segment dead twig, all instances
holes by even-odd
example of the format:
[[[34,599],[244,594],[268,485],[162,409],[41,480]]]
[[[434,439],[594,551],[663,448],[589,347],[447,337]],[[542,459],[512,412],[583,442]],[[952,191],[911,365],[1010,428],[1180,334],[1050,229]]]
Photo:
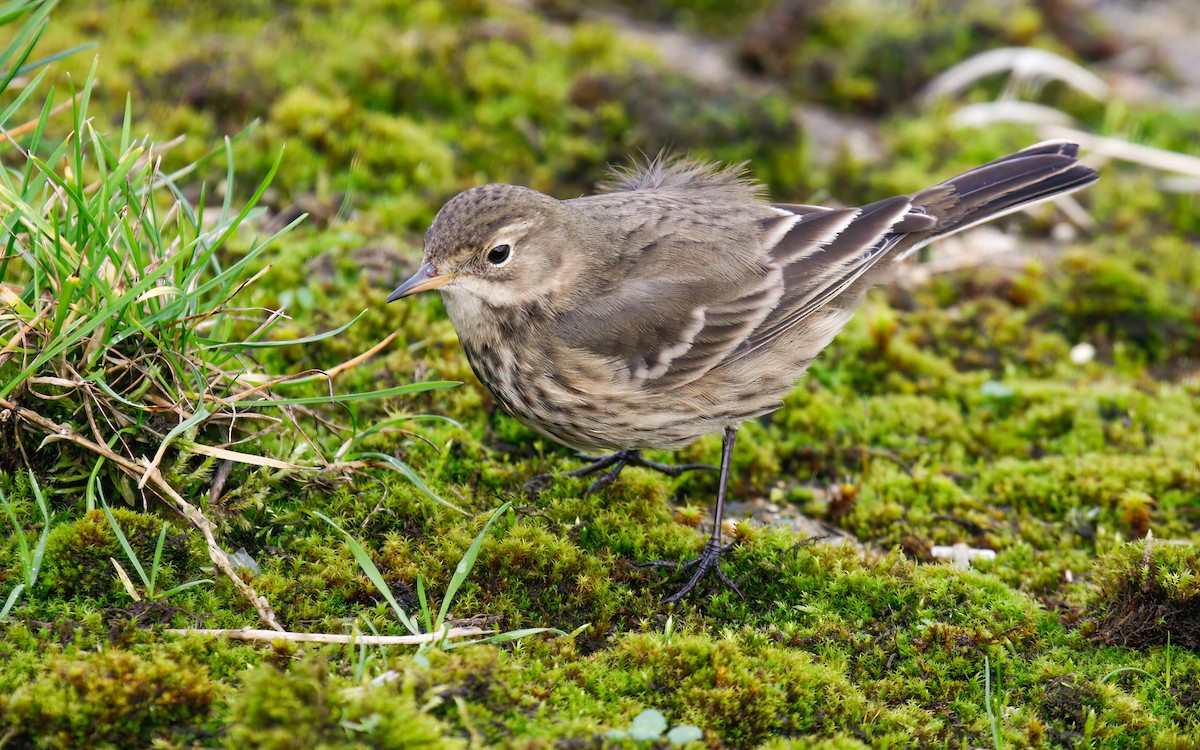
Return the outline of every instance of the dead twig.
[[[478,627],[460,627],[441,632],[402,636],[383,636],[310,633],[243,628],[239,629],[166,629],[164,632],[174,635],[201,635],[226,638],[231,640],[271,642],[278,641],[386,646],[391,645],[416,645],[448,639],[482,635],[488,632]]]

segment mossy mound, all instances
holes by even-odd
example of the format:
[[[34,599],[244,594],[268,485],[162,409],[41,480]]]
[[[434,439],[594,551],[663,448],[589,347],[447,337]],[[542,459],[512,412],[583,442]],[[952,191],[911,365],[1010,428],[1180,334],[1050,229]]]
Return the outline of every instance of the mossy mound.
[[[232,707],[233,725],[223,741],[227,748],[255,748],[263,750],[299,750],[309,748],[324,750],[364,748],[450,750],[466,747],[466,741],[445,737],[445,726],[415,705],[411,688],[403,683],[352,688],[329,677],[329,665],[318,659],[295,665],[283,672],[267,664],[249,672]]]
[[[99,748],[145,747],[163,741],[185,746],[213,735],[218,685],[208,677],[206,667],[189,660],[181,661],[166,654],[147,658],[115,648],[72,657],[55,657],[48,662],[39,676],[0,700],[6,740],[15,742],[17,747],[72,748],[82,747]]]
[[[1148,537],[1140,543],[1125,545],[1110,552],[1098,561],[1093,576],[1094,591],[1086,604],[1087,631],[1095,641],[1106,644],[1144,648],[1153,645],[1175,644],[1192,649],[1200,649],[1200,552],[1192,545],[1163,544]]]
[[[103,512],[96,510],[87,513],[78,520],[56,526],[47,540],[44,565],[40,581],[47,597],[54,599],[86,598],[105,603],[128,602],[129,597],[115,572],[114,559],[132,580],[141,584],[133,562],[129,559]],[[194,534],[180,530],[172,523],[156,517],[117,507],[111,513],[144,569],[148,574],[163,526],[167,527],[156,588],[167,590],[180,583],[204,577],[199,567],[207,560],[200,541]]]

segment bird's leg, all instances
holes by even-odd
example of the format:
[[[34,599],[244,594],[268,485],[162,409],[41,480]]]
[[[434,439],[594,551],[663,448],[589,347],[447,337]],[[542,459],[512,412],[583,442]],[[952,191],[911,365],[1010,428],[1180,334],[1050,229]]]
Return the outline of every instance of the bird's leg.
[[[744,599],[742,593],[735,583],[720,569],[719,561],[721,556],[731,545],[722,547],[721,540],[722,520],[732,454],[739,426],[732,426],[724,429],[717,500],[714,515],[714,525],[712,533],[703,550],[699,556],[683,563],[677,563],[666,561],[652,561],[644,565],[656,567],[670,567],[684,569],[695,567],[695,571],[689,580],[679,591],[663,600],[664,605],[677,602],[692,591],[703,576],[710,570],[714,571],[720,581]]]
[[[687,464],[673,465],[651,461],[642,457],[640,450],[624,450],[601,456],[584,455],[580,457],[590,463],[586,465],[563,473],[566,477],[585,477],[604,470],[603,474],[592,482],[585,494],[590,495],[612,484],[627,465],[648,468],[672,477],[677,477],[690,470],[717,470],[708,464]],[[531,493],[542,487],[553,475],[541,474],[534,477],[525,484],[525,489]]]

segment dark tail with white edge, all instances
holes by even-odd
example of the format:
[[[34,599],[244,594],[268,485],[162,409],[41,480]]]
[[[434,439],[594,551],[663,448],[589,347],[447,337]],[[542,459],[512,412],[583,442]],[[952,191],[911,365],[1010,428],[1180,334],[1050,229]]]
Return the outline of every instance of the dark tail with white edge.
[[[971,170],[910,196],[915,209],[922,210],[936,220],[929,239],[946,236],[1037,203],[1078,190],[1096,181],[1098,176],[1094,170],[1078,163],[1078,145],[1063,139],[1039,143]]]

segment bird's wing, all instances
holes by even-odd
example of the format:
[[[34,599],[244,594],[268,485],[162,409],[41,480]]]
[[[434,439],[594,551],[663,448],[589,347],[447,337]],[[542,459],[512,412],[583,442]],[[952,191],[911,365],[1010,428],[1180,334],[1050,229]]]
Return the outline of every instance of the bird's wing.
[[[913,206],[909,197],[898,196],[857,208],[818,210],[808,206],[774,205],[780,214],[762,220],[764,250],[781,272],[784,290],[776,307],[747,339],[737,354],[747,354],[770,342],[803,321],[861,281],[910,233],[927,231],[935,225],[936,218]]]
[[[725,361],[751,353],[812,314],[864,276],[904,233],[929,228],[935,220],[912,208],[908,199],[901,196],[859,208],[831,209],[813,206],[773,205],[776,213],[759,221],[748,234],[758,246],[753,258],[729,254],[716,263],[716,249],[675,235],[669,243],[658,233],[644,250],[656,259],[637,263],[605,293],[557,318],[559,339],[567,346],[616,363],[633,387],[673,388],[692,383]],[[658,277],[645,276],[653,268],[661,271]]]
[[[616,362],[632,388],[652,384],[656,388],[674,388],[693,382],[730,356],[775,308],[784,290],[779,269],[768,264],[754,263],[718,269],[712,266],[683,269],[671,278],[628,278],[584,305],[580,305],[557,319],[559,336],[565,345]]]

